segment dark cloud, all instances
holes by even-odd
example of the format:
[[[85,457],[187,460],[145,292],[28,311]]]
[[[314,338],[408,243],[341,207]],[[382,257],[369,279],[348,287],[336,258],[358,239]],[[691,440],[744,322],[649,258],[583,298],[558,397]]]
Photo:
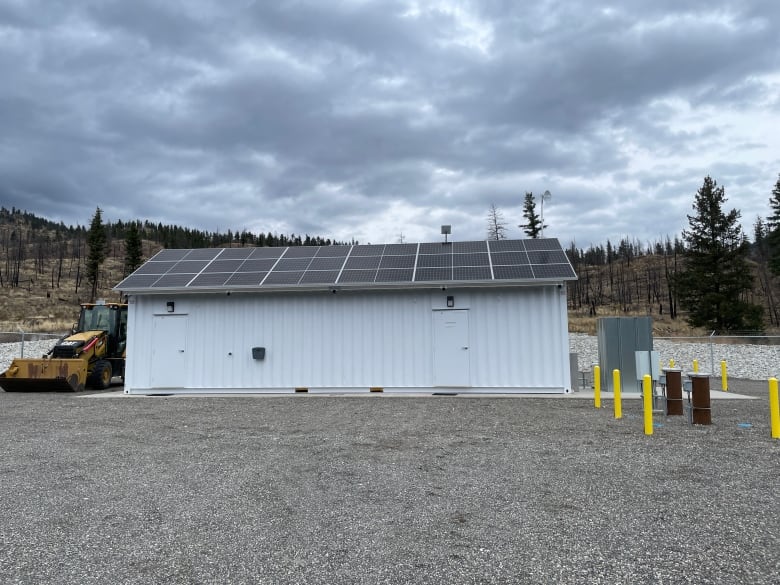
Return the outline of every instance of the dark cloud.
[[[750,223],[765,210],[780,165],[779,52],[773,31],[780,7],[770,1],[621,2],[454,2],[250,2],[238,7],[207,0],[163,2],[29,1],[0,4],[0,128],[0,202],[70,223],[87,223],[96,204],[112,219],[146,219],[214,230],[284,231],[367,241],[437,239],[439,223],[451,223],[458,239],[484,238],[489,204],[500,207],[513,236],[521,236],[523,193],[554,193],[544,210],[549,234],[584,245],[630,236],[645,242],[680,233],[696,190],[707,173],[720,180]]]

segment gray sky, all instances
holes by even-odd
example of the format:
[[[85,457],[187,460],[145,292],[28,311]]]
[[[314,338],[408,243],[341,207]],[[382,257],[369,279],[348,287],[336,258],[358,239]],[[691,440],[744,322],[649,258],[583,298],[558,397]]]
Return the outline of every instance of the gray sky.
[[[440,224],[452,224],[453,240],[485,239],[490,203],[501,209],[511,237],[519,237],[524,192],[553,194],[544,206],[545,234],[582,247],[630,236],[644,243],[679,234],[686,226],[695,193],[708,173],[726,188],[727,208],[739,208],[749,237],[757,214],[767,216],[769,196],[780,172],[780,4],[775,0],[484,1],[166,1],[0,0],[0,203],[70,224],[87,224],[99,204],[107,221],[145,219],[213,231],[242,230],[304,234],[373,243],[439,240]]]

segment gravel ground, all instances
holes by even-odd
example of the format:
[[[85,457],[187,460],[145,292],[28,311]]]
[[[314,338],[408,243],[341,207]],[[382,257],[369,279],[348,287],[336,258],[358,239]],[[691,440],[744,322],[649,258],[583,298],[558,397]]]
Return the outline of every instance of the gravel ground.
[[[765,380],[771,377],[780,377],[780,345],[763,345],[739,343],[730,344],[720,343],[690,343],[655,338],[652,347],[657,350],[662,364],[668,364],[670,359],[674,359],[676,365],[687,371],[692,369],[693,360],[699,360],[700,371],[711,373],[719,377],[721,372],[721,361],[727,361],[727,373],[729,377]],[[593,364],[598,362],[598,344],[597,337],[572,333],[570,337],[570,350],[578,354],[579,369],[587,369]]]
[[[774,347],[726,346],[729,351],[730,391],[755,399],[713,401],[713,426],[689,426],[679,417],[656,416],[653,437],[644,436],[640,400],[623,401],[624,419],[614,420],[609,399],[600,411],[574,394],[556,399],[368,396],[127,397],[110,394],[0,394],[0,519],[0,583],[658,583],[778,583],[780,533],[780,441],[770,439],[767,383],[737,378],[737,374],[764,381],[778,362]],[[701,345],[655,341],[656,350],[682,364],[701,357]],[[570,342],[582,365],[598,360],[595,337],[573,335]],[[0,372],[19,351],[18,344],[0,344]],[[45,354],[52,341],[25,343],[26,356]]]
[[[732,379],[732,392],[756,396],[754,400],[714,400],[712,426],[689,426],[679,417],[656,416],[654,436],[644,436],[639,400],[623,401],[624,418],[615,421],[608,399],[600,411],[575,394],[552,399],[530,398],[361,396],[132,397],[114,394],[0,394],[0,583],[164,583],[534,583],[777,584],[780,538],[780,441],[770,439],[766,383]]]

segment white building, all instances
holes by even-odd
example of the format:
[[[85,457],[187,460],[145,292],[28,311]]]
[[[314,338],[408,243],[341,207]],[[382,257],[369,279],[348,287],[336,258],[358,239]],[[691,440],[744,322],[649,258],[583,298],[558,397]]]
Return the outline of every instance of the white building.
[[[274,392],[314,391],[422,391],[563,393],[571,389],[566,296],[566,282],[577,278],[557,239],[530,239],[466,242],[275,248],[219,248],[161,251],[115,287],[128,296],[129,312],[125,393]]]

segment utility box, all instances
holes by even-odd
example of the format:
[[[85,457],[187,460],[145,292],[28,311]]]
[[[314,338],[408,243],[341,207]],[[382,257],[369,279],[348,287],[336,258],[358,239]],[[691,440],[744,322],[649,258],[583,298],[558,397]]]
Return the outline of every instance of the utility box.
[[[612,371],[619,368],[621,375],[621,391],[626,392],[641,392],[641,380],[637,381],[637,363],[636,352],[652,352],[653,348],[652,331],[652,319],[648,317],[605,317],[597,319],[597,329],[599,364],[601,370],[602,388],[610,392],[614,391]]]

